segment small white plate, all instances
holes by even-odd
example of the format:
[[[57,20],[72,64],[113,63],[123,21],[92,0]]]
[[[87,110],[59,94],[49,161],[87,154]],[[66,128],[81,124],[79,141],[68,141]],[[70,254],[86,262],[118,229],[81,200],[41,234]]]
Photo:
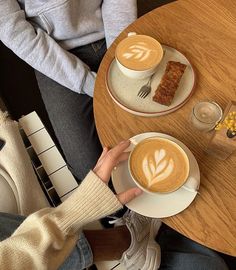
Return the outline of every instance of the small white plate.
[[[144,193],[140,196],[136,198],[126,205],[130,209],[136,212],[145,216],[156,218],[160,218],[169,217],[178,214],[189,206],[197,195],[197,191],[188,191],[182,187],[174,192],[166,194],[154,194]],[[190,150],[181,142],[175,138],[171,136],[161,133],[151,132],[136,135],[129,140],[133,141],[138,142],[146,138],[156,136],[169,139],[175,142],[181,146],[188,156],[190,162],[190,166],[189,179],[194,179],[200,186],[200,173],[198,164],[194,156]],[[119,193],[131,188],[136,186],[132,179],[129,173],[128,168],[128,163],[127,161],[118,165],[112,173],[112,182],[116,192]],[[129,150],[130,151],[134,146],[132,143]]]
[[[108,91],[113,100],[122,108],[127,111],[133,114],[147,117],[158,116],[170,113],[178,109],[185,104],[192,94],[194,88],[195,82],[195,76],[193,68],[189,61],[182,53],[175,49],[166,45],[162,45],[163,49],[165,52],[164,56],[152,80],[152,92],[144,99],[137,96],[137,94],[140,88],[147,83],[148,79],[137,80],[126,77],[119,69],[114,58],[112,62],[111,62],[106,75],[106,83]],[[182,77],[177,91],[171,105],[167,106],[162,105],[153,101],[152,98],[160,82],[163,75],[168,61],[177,61],[187,65],[187,67]]]

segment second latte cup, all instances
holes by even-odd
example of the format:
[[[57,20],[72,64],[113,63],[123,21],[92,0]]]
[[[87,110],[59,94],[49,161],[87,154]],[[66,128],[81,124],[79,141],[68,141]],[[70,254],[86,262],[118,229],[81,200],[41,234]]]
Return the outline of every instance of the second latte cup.
[[[188,178],[189,174],[189,160],[187,155],[183,149],[176,143],[168,139],[164,138],[156,137],[152,137],[143,140],[137,144],[131,152],[129,157],[128,164],[128,168],[131,176],[135,184],[139,187],[145,192],[152,194],[164,194],[173,192],[180,188],[184,185]]]
[[[156,72],[157,68],[163,57],[163,50],[161,44],[154,38],[147,35],[139,35],[135,33],[129,33],[129,35],[119,43],[116,49],[115,54],[116,63],[123,74],[128,77],[135,79],[144,79],[149,77]]]

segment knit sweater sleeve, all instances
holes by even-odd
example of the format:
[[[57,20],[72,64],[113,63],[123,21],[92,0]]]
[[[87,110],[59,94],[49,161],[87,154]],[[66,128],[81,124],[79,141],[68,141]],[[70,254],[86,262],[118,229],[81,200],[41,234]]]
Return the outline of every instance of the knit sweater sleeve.
[[[137,0],[118,0],[120,1],[112,0],[105,0],[103,1],[102,10],[102,14],[104,25],[105,35],[106,39],[107,47],[109,47],[118,35],[130,24],[137,19]]]
[[[71,252],[78,238],[78,233],[84,225],[116,211],[122,207],[120,203],[108,187],[91,171],[78,188],[66,201],[56,208],[45,208],[29,216],[14,233],[12,236],[0,243],[0,260],[1,270],[10,269],[51,269],[49,270],[57,269]]]
[[[81,60],[69,52],[65,50],[43,30],[39,28],[36,29],[26,20],[25,13],[20,7],[16,0],[0,0],[0,40],[18,56],[35,69],[68,88],[79,93],[86,93],[91,96],[93,96],[94,87],[96,74],[90,71]]]

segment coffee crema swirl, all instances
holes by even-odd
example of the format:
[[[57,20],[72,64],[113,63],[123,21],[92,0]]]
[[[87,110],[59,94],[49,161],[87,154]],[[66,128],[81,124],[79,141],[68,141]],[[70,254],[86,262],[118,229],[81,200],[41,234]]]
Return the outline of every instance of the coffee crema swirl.
[[[127,59],[136,59],[136,61],[141,62],[145,61],[150,56],[153,51],[152,49],[149,49],[149,47],[147,43],[143,42],[139,41],[141,42],[137,42],[137,44],[127,47],[127,52],[124,52],[121,56]]]
[[[126,38],[119,43],[116,50],[116,57],[121,64],[126,67],[133,70],[146,70],[151,68],[161,61],[163,55],[163,51],[161,46],[159,42],[153,38],[145,35],[135,35]]]
[[[149,188],[157,183],[161,181],[165,181],[173,172],[175,168],[175,164],[173,159],[167,155],[166,151],[165,149],[161,149],[159,150],[155,150],[154,155],[148,154],[146,155],[143,160],[142,165],[143,172],[147,180],[147,184],[148,188]]]
[[[189,162],[187,156],[183,150],[179,146],[172,142],[166,139],[158,138],[151,138],[145,140],[136,146],[131,155],[130,160],[130,167],[131,173],[137,182],[146,189],[152,192],[170,192],[175,190],[181,186],[186,180],[188,176],[189,170]]]

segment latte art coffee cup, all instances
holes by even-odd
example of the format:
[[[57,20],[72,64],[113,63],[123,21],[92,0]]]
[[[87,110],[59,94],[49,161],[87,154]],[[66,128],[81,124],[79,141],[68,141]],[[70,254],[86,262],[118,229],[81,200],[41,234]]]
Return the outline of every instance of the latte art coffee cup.
[[[161,44],[155,39],[149,36],[145,35],[136,35],[135,33],[121,41],[117,46],[115,55],[117,64],[120,70],[127,76],[132,78],[141,79],[149,77],[156,71],[158,65],[162,59],[163,55],[163,50]]]
[[[137,144],[131,153],[129,159],[129,170],[132,177],[135,183],[141,188],[145,191],[153,193],[167,193],[172,192],[176,190],[182,186],[186,181],[188,177],[189,173],[189,160],[187,155],[181,147],[173,141],[163,138],[156,137],[152,137],[144,140]]]

